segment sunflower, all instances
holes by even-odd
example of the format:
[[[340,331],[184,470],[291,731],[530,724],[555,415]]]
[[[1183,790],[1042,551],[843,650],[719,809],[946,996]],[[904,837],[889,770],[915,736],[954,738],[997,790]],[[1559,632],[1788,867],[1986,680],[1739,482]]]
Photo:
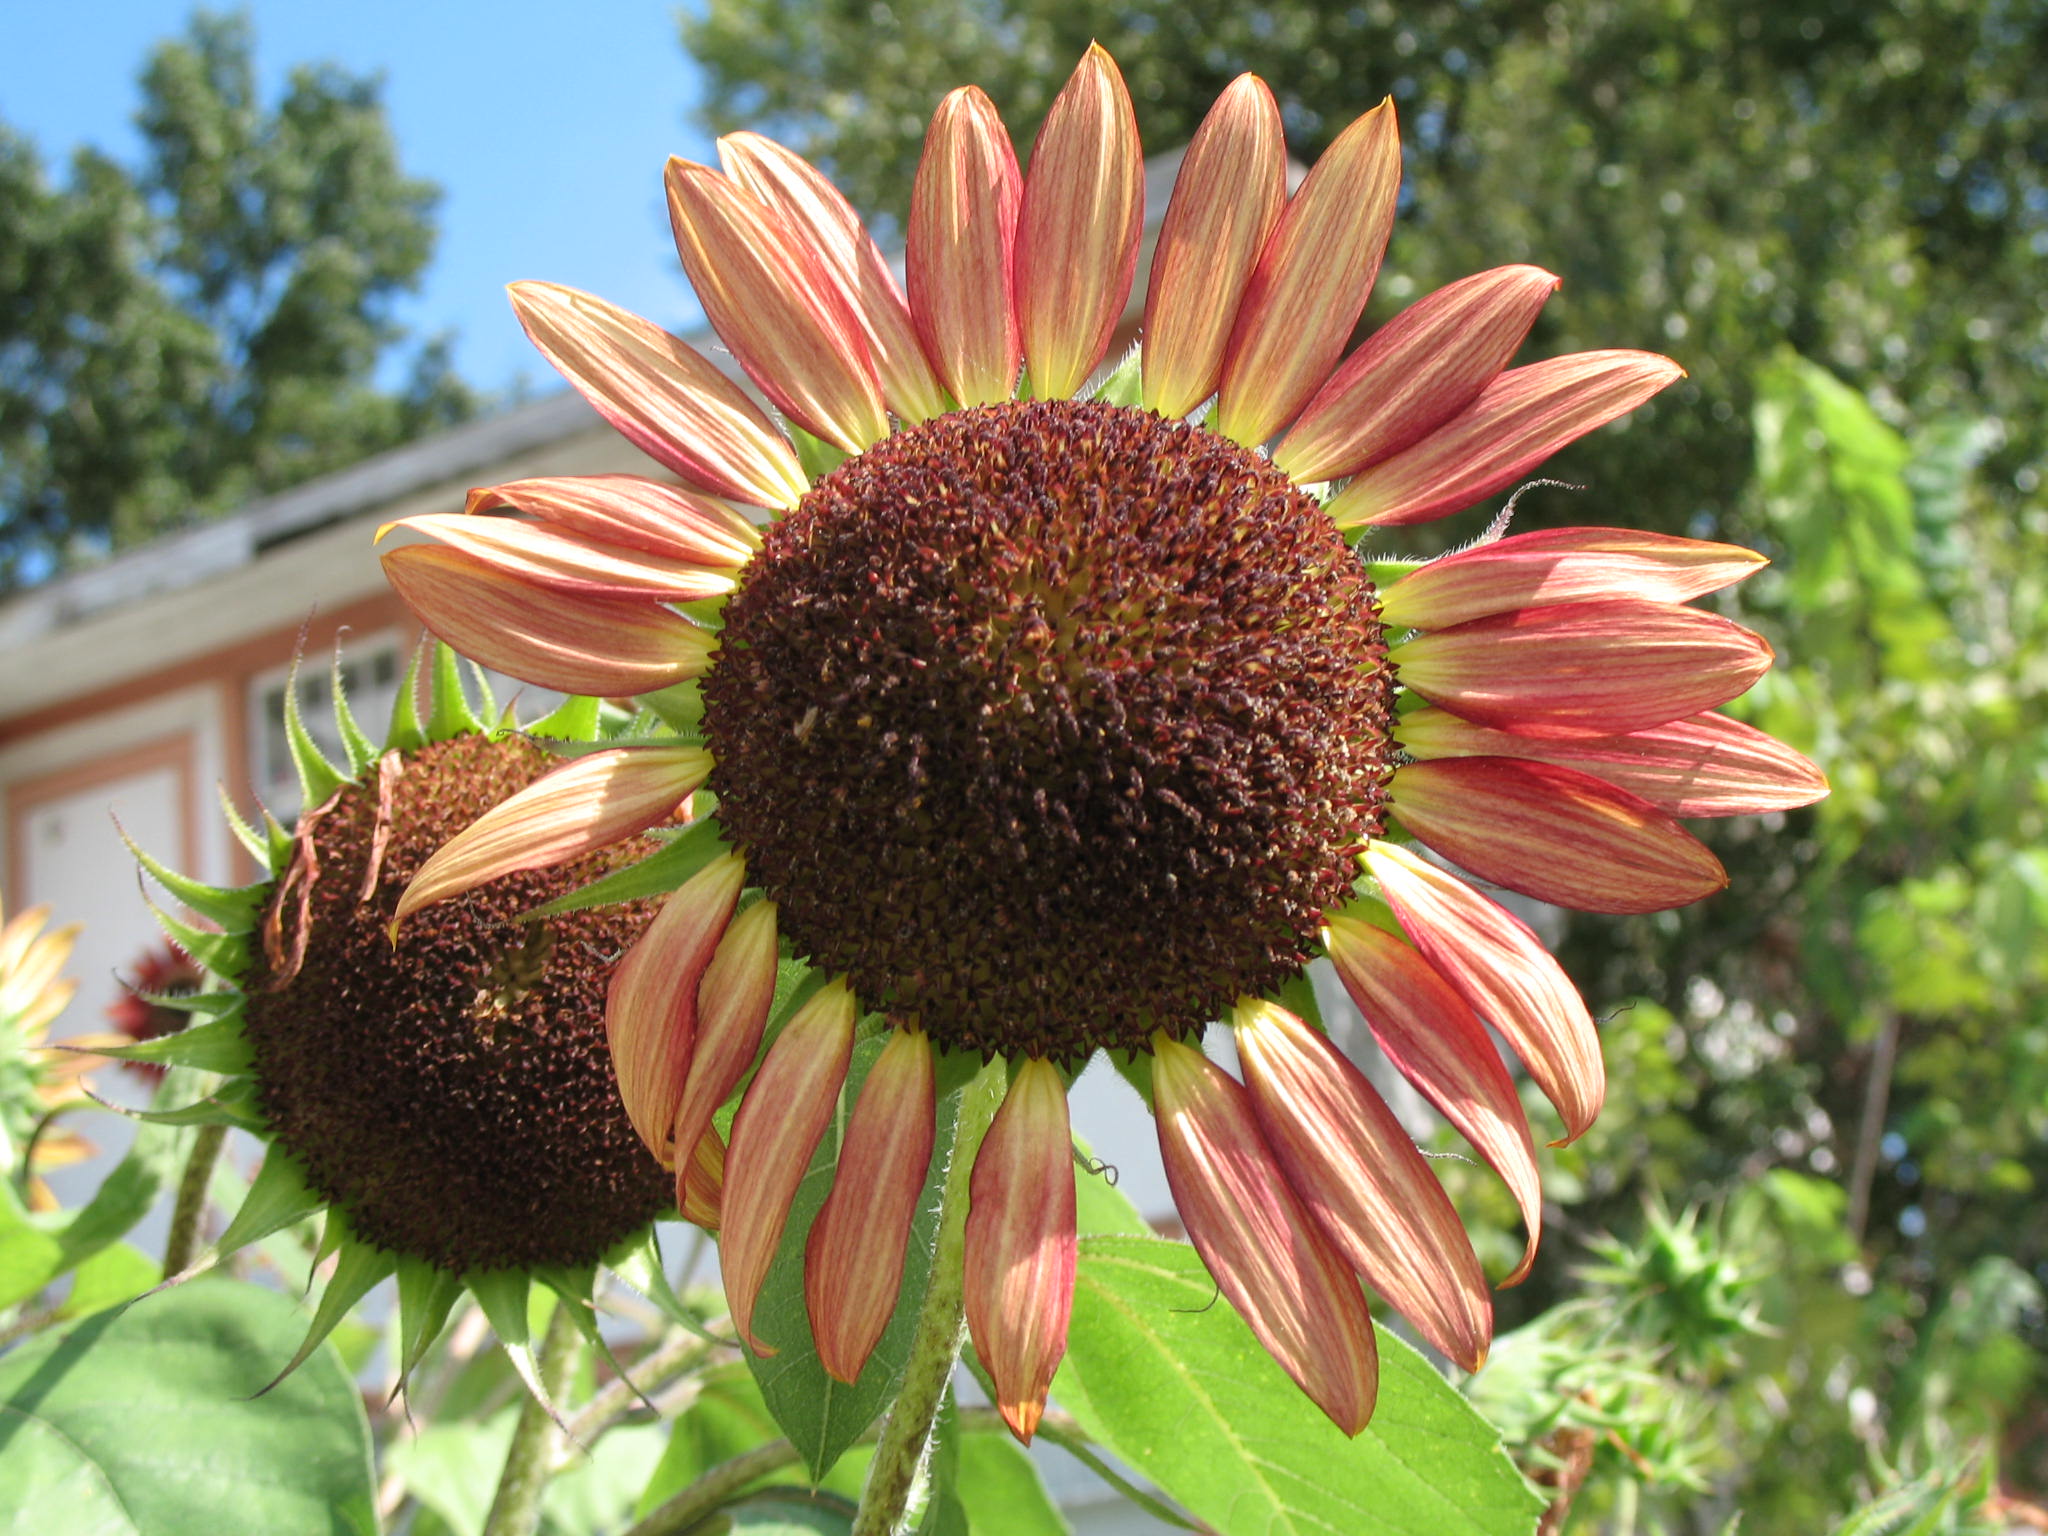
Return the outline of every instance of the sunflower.
[[[1148,1092],[1179,1214],[1219,1285],[1286,1371],[1348,1433],[1370,1417],[1378,1369],[1362,1279],[1452,1360],[1476,1369],[1491,1335],[1488,1287],[1454,1210],[1408,1134],[1300,1004],[1302,967],[1326,952],[1387,1056],[1506,1179],[1535,1250],[1541,1206],[1530,1129],[1488,1025],[1506,1039],[1576,1137],[1601,1106],[1603,1066],[1586,1006],[1529,928],[1422,847],[1482,881],[1583,910],[1644,913],[1712,895],[1726,876],[1677,819],[1805,804],[1825,786],[1798,754],[1717,712],[1769,666],[1762,639],[1688,601],[1747,576],[1762,559],[1730,546],[1594,527],[1496,538],[1428,564],[1368,560],[1356,542],[1470,506],[1682,375],[1665,357],[1607,350],[1508,367],[1558,279],[1529,265],[1484,272],[1425,296],[1344,356],[1390,236],[1401,154],[1390,101],[1341,132],[1291,196],[1275,98],[1250,75],[1227,89],[1187,149],[1150,268],[1141,347],[1099,375],[1134,283],[1144,168],[1129,97],[1112,59],[1093,47],[1056,99],[1022,173],[994,107],[972,87],[946,97],[927,135],[908,224],[907,294],[842,196],[800,157],[750,132],[720,140],[721,169],[671,160],[665,182],[679,252],[707,317],[781,423],[683,341],[586,293],[515,284],[513,306],[538,349],[631,441],[675,476],[524,480],[474,491],[465,514],[415,516],[383,558],[391,582],[437,636],[494,667],[551,687],[648,696],[686,739],[583,759],[489,814],[430,859],[399,907],[406,915],[488,879],[632,835],[708,788],[726,848],[676,892],[613,979],[609,1027],[628,1112],[698,1220],[720,1223],[725,1290],[742,1338],[767,1353],[753,1309],[803,1171],[841,1096],[860,1019],[879,1018],[887,1036],[851,1107],[835,1183],[806,1240],[806,1309],[825,1368],[852,1381],[890,1316],[934,1142],[935,1072],[960,1055],[1003,1066],[1007,1089],[973,1161],[962,1280],[966,1322],[1008,1422],[1028,1439],[1064,1348],[1077,1243],[1066,1084],[1095,1052],[1110,1052]],[[760,1053],[778,945],[829,979]],[[1242,1080],[1202,1053],[1214,1020],[1234,1029]],[[727,1141],[714,1115],[746,1083]]]
[[[56,1202],[41,1174],[90,1155],[92,1146],[74,1133],[52,1125],[58,1114],[89,1102],[81,1076],[93,1063],[93,1056],[78,1052],[58,1057],[49,1047],[46,1031],[75,995],[77,981],[59,976],[81,931],[76,924],[46,931],[51,912],[47,906],[30,907],[8,920],[0,904],[0,1173],[15,1183],[33,1210],[53,1210]]]
[[[299,1359],[374,1285],[396,1274],[407,1375],[466,1288],[475,1295],[532,1385],[526,1297],[536,1280],[559,1293],[587,1332],[598,1263],[651,1273],[651,1222],[672,1205],[671,1183],[627,1122],[606,1048],[603,1012],[609,966],[646,930],[654,905],[642,899],[587,906],[578,891],[663,847],[649,835],[475,889],[393,943],[385,931],[400,892],[440,843],[561,761],[539,739],[590,740],[600,720],[596,700],[573,699],[525,732],[488,728],[466,699],[452,654],[441,650],[428,720],[415,707],[418,658],[404,680],[385,746],[373,746],[356,724],[335,680],[337,723],[349,760],[340,768],[320,754],[288,690],[286,723],[308,807],[289,831],[266,815],[260,832],[229,811],[235,831],[266,873],[255,885],[230,889],[187,879],[137,850],[141,863],[177,901],[220,931],[158,913],[172,941],[219,982],[204,992],[145,992],[142,1002],[191,1015],[191,1028],[106,1052],[136,1063],[189,1067],[220,1075],[209,1096],[162,1119],[249,1130],[269,1145],[252,1189],[205,1263],[324,1211],[319,1258],[337,1258]]]

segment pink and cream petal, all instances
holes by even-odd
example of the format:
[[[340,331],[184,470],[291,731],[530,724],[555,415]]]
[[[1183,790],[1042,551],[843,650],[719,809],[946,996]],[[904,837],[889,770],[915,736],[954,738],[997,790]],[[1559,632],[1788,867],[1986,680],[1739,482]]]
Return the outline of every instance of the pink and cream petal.
[[[720,1228],[727,1146],[715,1127],[708,1127],[698,1139],[691,1157],[677,1165],[677,1202],[680,1216],[707,1232],[716,1233]]]
[[[1153,1040],[1153,1085],[1160,1145],[1175,1205],[1213,1278],[1273,1357],[1346,1435],[1357,1435],[1370,1419],[1376,1399],[1379,1367],[1371,1320],[1356,1278],[1294,1194],[1264,1138],[1245,1090],[1200,1052],[1161,1033]]]
[[[1368,846],[1366,864],[1411,943],[1479,1016],[1502,1034],[1563,1119],[1568,1142],[1589,1128],[1603,1106],[1606,1081],[1598,1034],[1580,993],[1534,933],[1517,918],[1452,874],[1400,846],[1381,840]]]
[[[1051,107],[1036,140],[1022,189],[1015,255],[1019,333],[1034,395],[1041,399],[1068,398],[1077,392],[1106,353],[1133,282],[1143,220],[1143,159],[1130,97],[1115,63],[1099,44],[1092,44]]]
[[[696,1038],[690,1072],[673,1115],[675,1144],[692,1146],[712,1131],[713,1118],[754,1063],[773,1000],[777,957],[776,904],[763,899],[741,912],[729,923],[697,987]]]
[[[1759,636],[1716,614],[1668,603],[1621,599],[1560,604],[1496,614],[1417,636],[1389,650],[1401,684],[1470,721],[1531,736],[1613,735],[1651,727],[1698,713],[1742,694],[1771,666],[1772,650]]]
[[[521,281],[508,290],[517,316],[536,348],[627,440],[698,488],[743,503],[777,509],[793,507],[809,485],[789,441],[724,373],[686,344],[650,322],[588,294],[555,284]]]
[[[1593,430],[1628,413],[1682,376],[1684,370],[1667,358],[1643,352],[1616,350],[1572,354],[1509,370],[1491,382],[1465,410],[1420,442],[1360,472],[1326,508],[1339,527],[1405,525],[1430,520],[1467,507],[1518,479],[1555,452]]]
[[[698,985],[730,920],[744,880],[744,863],[738,854],[723,853],[667,897],[659,912],[613,970],[607,994],[605,1028],[619,1093],[631,1124],[660,1163],[672,1167],[678,1154],[673,1130],[697,1035]]]
[[[759,1356],[776,1352],[754,1334],[753,1309],[782,1237],[795,1193],[833,1114],[850,1060],[856,1016],[852,995],[843,982],[834,981],[817,994],[789,1020],[769,1050],[735,1117],[726,1157],[726,1173],[720,1214],[720,1266],[728,1304],[738,1337]]]
[[[804,1271],[806,1307],[820,1359],[829,1376],[850,1384],[858,1378],[896,1308],[914,1215],[927,1177],[935,1138],[934,1054],[923,1031],[895,1028],[864,1081],[849,1119],[833,1183],[808,1235]]]
[[[465,514],[423,514],[379,528],[379,540],[396,528],[468,554],[491,569],[553,593],[658,602],[686,602],[728,594],[738,585],[731,573],[570,536],[511,517],[478,517]]]
[[[1519,264],[1479,273],[1434,291],[1386,323],[1350,356],[1314,397],[1274,453],[1274,463],[1299,482],[1319,482],[1345,476],[1412,445],[1465,409],[1506,367],[1561,279],[1540,268]]]
[[[1351,124],[1325,151],[1282,212],[1251,276],[1226,349],[1214,422],[1217,431],[1249,446],[1261,443],[1290,422],[1327,380],[1363,310],[1390,235],[1400,181],[1401,153],[1395,111],[1390,98]]]
[[[1394,582],[1381,597],[1382,616],[1389,625],[1437,630],[1521,608],[1624,597],[1678,604],[1742,581],[1768,562],[1764,556],[1740,547],[1627,529],[1570,528],[1513,535],[1429,562]]]
[[[1232,1017],[1245,1083],[1260,1126],[1289,1182],[1337,1249],[1378,1293],[1437,1349],[1469,1372],[1483,1365],[1492,1334],[1492,1309],[1485,1277],[1454,1207],[1425,1158],[1375,1089],[1323,1034],[1275,1005],[1248,1000],[1239,1004]]]
[[[510,873],[552,867],[613,844],[674,818],[708,776],[712,758],[701,746],[677,745],[612,749],[574,759],[497,805],[439,848],[418,871],[398,902],[392,929],[413,912]]]
[[[967,1321],[976,1351],[995,1386],[996,1405],[1015,1435],[1028,1445],[1042,1416],[1051,1381],[1065,1352],[1077,1256],[1076,1199],[1072,1143],[1065,1086],[1057,1069],[1045,1060],[1027,1060],[1016,1068],[1006,1096],[975,1158],[965,1234],[964,1286]]]
[[[1012,397],[1022,353],[1014,283],[1014,248],[1021,196],[1021,177],[1009,138],[992,103],[978,88],[964,87],[947,94],[932,120],[914,185],[906,259],[909,307],[920,344],[941,383],[962,407],[1006,400]]]
[[[1581,910],[1625,914],[1657,911],[1689,904],[1724,889],[1728,879],[1718,860],[1670,816],[1645,800],[1589,774],[1549,763],[1475,756],[1410,763],[1398,769],[1390,781],[1390,801],[1402,824],[1417,838],[1475,876],[1544,901]]]
[[[603,474],[581,477],[539,477],[472,489],[464,510],[472,515],[507,506],[573,535],[670,560],[737,572],[761,546],[760,534],[738,512],[724,502],[681,486],[627,474]]]
[[[1427,707],[1401,716],[1395,738],[1416,759],[1481,756],[1527,758],[1554,763],[1596,775],[1677,817],[1723,817],[1789,809],[1813,803],[1829,792],[1824,773],[1799,752],[1761,731],[1717,713],[1707,712],[1629,733],[1592,737],[1538,738],[1479,725],[1437,707]]]
[[[1341,914],[1330,914],[1324,932],[1328,952],[1343,983],[1389,1060],[1459,1131],[1504,1180],[1520,1211],[1528,1237],[1522,1260],[1503,1284],[1517,1284],[1532,1267],[1541,1232],[1541,1193],[1530,1130],[1510,1076],[1490,1035],[1458,992],[1421,954],[1390,932]]]
[[[1224,354],[1244,290],[1286,201],[1286,153],[1280,113],[1270,89],[1253,74],[1239,75],[1216,101],[1186,149],[1151,262],[1143,325],[1143,404],[1169,418],[1186,415],[1215,392],[1222,372]]]
[[[858,323],[839,290],[775,212],[746,189],[711,168],[672,157],[665,172],[670,219],[680,257],[707,318],[763,393],[806,431],[850,453],[861,452],[890,430],[879,383]]]
[[[888,407],[908,424],[940,414],[947,406],[945,394],[919,346],[904,295],[888,262],[845,197],[815,168],[779,143],[753,132],[740,132],[718,140],[719,157],[727,175],[777,212],[793,235],[814,257],[826,278],[834,284],[861,328]]]

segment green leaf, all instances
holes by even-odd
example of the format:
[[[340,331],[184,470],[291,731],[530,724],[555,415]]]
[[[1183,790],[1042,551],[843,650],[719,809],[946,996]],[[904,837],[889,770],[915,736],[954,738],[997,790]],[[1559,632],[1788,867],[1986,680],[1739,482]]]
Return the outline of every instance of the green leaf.
[[[1072,1528],[1053,1504],[1030,1457],[1006,1432],[966,1433],[959,1438],[957,1486],[971,1536],[1072,1536]]]
[[[781,1436],[750,1372],[735,1362],[706,1373],[694,1401],[675,1418],[664,1454],[640,1494],[633,1514],[642,1518],[715,1466]]]
[[[1093,1236],[1082,1239],[1068,1352],[1052,1391],[1092,1437],[1224,1536],[1417,1536],[1527,1536],[1542,1504],[1499,1447],[1497,1434],[1409,1345],[1379,1329],[1381,1376],[1376,1416],[1360,1437],[1347,1440],[1294,1385],[1224,1300],[1191,1246],[1155,1239]]]
[[[159,1197],[180,1178],[191,1143],[191,1132],[180,1126],[140,1123],[128,1151],[89,1201],[57,1235],[63,1250],[63,1268],[74,1268],[127,1234],[154,1207]],[[153,1103],[189,1090],[190,1075],[175,1069],[159,1087]]]
[[[64,1321],[87,1316],[111,1306],[132,1301],[155,1286],[161,1277],[161,1264],[127,1242],[111,1244],[78,1266],[72,1280],[70,1289],[57,1315]]]
[[[938,1197],[959,1100],[957,1093],[938,1100],[935,1151],[912,1227],[897,1308],[857,1382],[849,1386],[829,1378],[817,1356],[803,1297],[803,1257],[808,1232],[832,1185],[845,1113],[885,1042],[877,1036],[857,1044],[842,1097],[839,1122],[827,1130],[796,1193],[780,1247],[755,1306],[754,1329],[779,1352],[765,1359],[748,1353],[747,1362],[777,1423],[799,1451],[814,1483],[887,1406],[909,1353],[918,1308],[926,1287],[938,1225]]]
[[[37,1294],[64,1269],[64,1250],[56,1237],[32,1224],[11,1179],[0,1179],[0,1311]]]
[[[1077,1155],[1075,1161],[1077,1231],[1083,1235],[1107,1235],[1152,1236],[1154,1232],[1131,1200],[1116,1185],[1112,1177],[1114,1170],[1096,1161],[1087,1142],[1076,1134],[1075,1141]]]
[[[369,1433],[357,1387],[331,1351],[323,1351],[291,1380],[261,1399],[252,1398],[271,1362],[289,1352],[305,1320],[289,1299],[253,1284],[210,1279],[161,1293],[23,1344],[0,1364],[0,1528],[56,1536],[153,1536],[227,1530],[371,1535],[376,1529]]]
[[[678,888],[723,851],[722,829],[714,817],[698,820],[660,849],[639,862],[613,872],[536,908],[528,917],[543,917],[586,908],[665,894]]]

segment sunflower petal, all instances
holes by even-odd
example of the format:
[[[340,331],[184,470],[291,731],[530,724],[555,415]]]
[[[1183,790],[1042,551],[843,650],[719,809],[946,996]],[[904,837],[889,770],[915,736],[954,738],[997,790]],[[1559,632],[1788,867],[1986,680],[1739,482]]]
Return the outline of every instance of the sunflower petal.
[[[1404,525],[1430,520],[1467,507],[1507,485],[1577,438],[1631,411],[1684,374],[1678,364],[1655,354],[1613,349],[1573,354],[1506,371],[1489,384],[1462,413],[1414,445],[1361,471],[1326,508],[1339,527]]]
[[[804,1278],[806,1307],[821,1362],[830,1376],[850,1384],[856,1380],[895,1311],[914,1216],[927,1176],[935,1138],[934,1054],[923,1031],[897,1028],[892,1033],[864,1081],[849,1119],[832,1187],[811,1228],[806,1247]]]
[[[1183,416],[1214,393],[1221,376],[1224,354],[1243,293],[1286,200],[1286,152],[1279,109],[1268,86],[1254,75],[1239,75],[1216,101],[1185,151],[1151,264],[1143,328],[1143,404],[1167,417]]]
[[[599,413],[637,447],[696,486],[743,503],[773,508],[794,507],[808,485],[791,443],[728,377],[691,347],[650,322],[588,294],[552,283],[520,282],[509,289],[515,312],[532,342]]]
[[[939,380],[962,407],[1010,399],[1022,355],[1014,286],[1014,246],[1021,196],[1021,177],[1009,138],[992,103],[978,88],[964,87],[948,93],[934,115],[915,180],[906,259],[909,305],[919,341]]]
[[[1017,1437],[1028,1445],[1043,1413],[1050,1383],[1065,1352],[1077,1255],[1075,1177],[1066,1090],[1058,1071],[1045,1060],[1027,1060],[1017,1067],[1006,1096],[975,1158],[965,1236],[965,1307],[974,1347],[995,1384],[997,1407]]]
[[[1492,1333],[1492,1310],[1486,1281],[1459,1217],[1428,1163],[1377,1091],[1323,1034],[1286,1011],[1262,1001],[1240,1003],[1232,1016],[1246,1084],[1259,1123],[1287,1179],[1331,1241],[1359,1273],[1438,1350],[1470,1372],[1483,1364]]]
[[[1478,273],[1434,291],[1387,322],[1350,356],[1310,402],[1273,455],[1275,464],[1299,482],[1324,481],[1351,474],[1416,442],[1464,410],[1507,365],[1561,279],[1537,266],[1515,265]]]
[[[759,533],[731,507],[721,501],[677,485],[627,474],[603,474],[577,477],[539,477],[471,489],[464,510],[472,515],[506,505],[566,531],[598,542],[714,569],[738,571],[761,545]]]
[[[1388,797],[1402,823],[1421,841],[1478,877],[1544,901],[1581,910],[1615,913],[1644,913],[1685,905],[1725,889],[1728,877],[1715,856],[1668,815],[1641,798],[1581,771],[1542,762],[1475,756],[1411,763],[1395,771]]]
[[[679,1212],[684,1219],[708,1232],[716,1233],[720,1228],[727,1146],[716,1127],[708,1127],[698,1139],[691,1157],[677,1166],[677,1199]]]
[[[1370,1318],[1358,1281],[1293,1193],[1265,1141],[1245,1090],[1199,1051],[1161,1034],[1153,1040],[1153,1082],[1160,1147],[1177,1209],[1212,1276],[1264,1346],[1304,1391],[1347,1436],[1359,1434],[1372,1415],[1378,1383],[1377,1351]]]
[[[1099,44],[1092,44],[1051,106],[1036,140],[1022,189],[1016,241],[1016,287],[1021,340],[1034,394],[1041,399],[1070,397],[1082,386],[1106,352],[1129,295],[1134,275],[1143,220],[1143,161],[1130,97],[1115,63]]]
[[[735,1117],[727,1154],[721,1218],[720,1264],[728,1305],[739,1337],[759,1356],[776,1352],[756,1337],[752,1327],[754,1305],[780,1243],[795,1192],[830,1121],[850,1059],[856,1014],[852,993],[837,980],[818,992],[786,1025],[769,1050]]]
[[[1531,1268],[1541,1233],[1541,1193],[1530,1130],[1510,1076],[1487,1030],[1447,980],[1415,949],[1379,927],[1334,912],[1327,919],[1323,936],[1337,973],[1390,1061],[1444,1115],[1503,1178],[1516,1201],[1528,1235],[1523,1258],[1504,1284],[1519,1283]]]
[[[697,1030],[698,985],[730,920],[744,880],[744,862],[738,854],[721,853],[671,895],[614,969],[608,988],[605,1027],[620,1096],[630,1121],[654,1156],[667,1167],[676,1162],[675,1115],[691,1065]]]
[[[1417,759],[1477,756],[1519,757],[1551,762],[1591,773],[1678,817],[1709,817],[1753,814],[1808,805],[1829,792],[1824,773],[1806,757],[1767,734],[1711,711],[1625,734],[1569,738],[1537,738],[1478,725],[1440,708],[1428,707],[1402,715],[1395,734],[1403,749]]]
[[[678,1147],[698,1144],[712,1129],[714,1115],[753,1064],[773,999],[777,954],[776,904],[763,900],[740,913],[726,929],[697,989],[696,1037],[691,1068],[674,1113],[674,1141]]]
[[[1251,275],[1226,348],[1218,396],[1215,429],[1244,444],[1258,444],[1288,424],[1327,380],[1363,310],[1390,235],[1400,181],[1401,153],[1395,112],[1391,98],[1353,122],[1324,152],[1283,211]]]
[[[888,262],[844,196],[808,162],[781,145],[756,133],[740,132],[718,140],[719,156],[727,174],[775,211],[818,262],[825,277],[835,285],[860,327],[889,408],[906,422],[922,421],[946,409],[945,395],[919,347],[906,300]]]
[[[1480,1016],[1503,1035],[1565,1122],[1567,1142],[1583,1134],[1597,1116],[1604,1101],[1605,1077],[1599,1039],[1592,1019],[1577,988],[1531,930],[1511,914],[1452,874],[1395,844],[1375,840],[1367,849],[1367,865],[1410,941]]]
[[[436,851],[419,870],[399,900],[392,931],[412,912],[513,872],[551,867],[628,838],[673,817],[708,776],[712,758],[702,747],[682,745],[621,748],[575,758],[494,807]]]
[[[861,331],[841,293],[775,212],[743,187],[706,166],[671,157],[665,172],[669,213],[678,251],[706,317],[759,388],[805,430],[853,454],[887,435],[888,423],[879,383]]]
[[[1771,666],[1772,650],[1762,638],[1718,615],[1670,603],[1621,599],[1560,604],[1501,613],[1417,636],[1389,650],[1402,684],[1468,720],[1527,735],[1560,736],[1612,735],[1655,726],[1695,714],[1743,693]]]
[[[706,669],[717,637],[655,601],[575,593],[520,579],[471,554],[442,546],[419,544],[387,550],[379,557],[389,584],[432,634],[466,657],[536,685],[590,696],[628,696],[649,692],[700,676]]]
[[[731,574],[678,560],[615,548],[554,532],[544,526],[506,517],[475,517],[464,514],[424,514],[389,524],[378,530],[380,540],[391,529],[403,529],[470,555],[492,570],[553,593],[661,602],[686,602],[730,593],[738,585]]]

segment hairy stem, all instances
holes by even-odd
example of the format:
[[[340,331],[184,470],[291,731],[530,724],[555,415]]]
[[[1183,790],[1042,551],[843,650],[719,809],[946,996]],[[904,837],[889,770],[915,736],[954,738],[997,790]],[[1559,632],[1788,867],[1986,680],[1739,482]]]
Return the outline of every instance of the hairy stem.
[[[964,1236],[972,1168],[978,1148],[1001,1103],[1007,1080],[1003,1062],[987,1063],[964,1090],[941,1194],[940,1222],[928,1287],[918,1318],[902,1383],[883,1427],[854,1524],[853,1536],[893,1536],[900,1531],[939,1408],[959,1357],[964,1327]]]
[[[539,1526],[542,1498],[551,1474],[557,1440],[561,1432],[549,1408],[539,1398],[529,1395],[521,1407],[493,1502],[483,1529],[483,1536],[532,1536]],[[576,1366],[582,1343],[569,1309],[573,1302],[558,1301],[539,1352],[538,1372],[543,1392],[550,1402],[565,1394]]]
[[[224,1124],[207,1124],[199,1128],[179,1183],[165,1251],[164,1274],[167,1279],[183,1272],[193,1261],[202,1242],[204,1216],[213,1170],[224,1144],[227,1128]]]

